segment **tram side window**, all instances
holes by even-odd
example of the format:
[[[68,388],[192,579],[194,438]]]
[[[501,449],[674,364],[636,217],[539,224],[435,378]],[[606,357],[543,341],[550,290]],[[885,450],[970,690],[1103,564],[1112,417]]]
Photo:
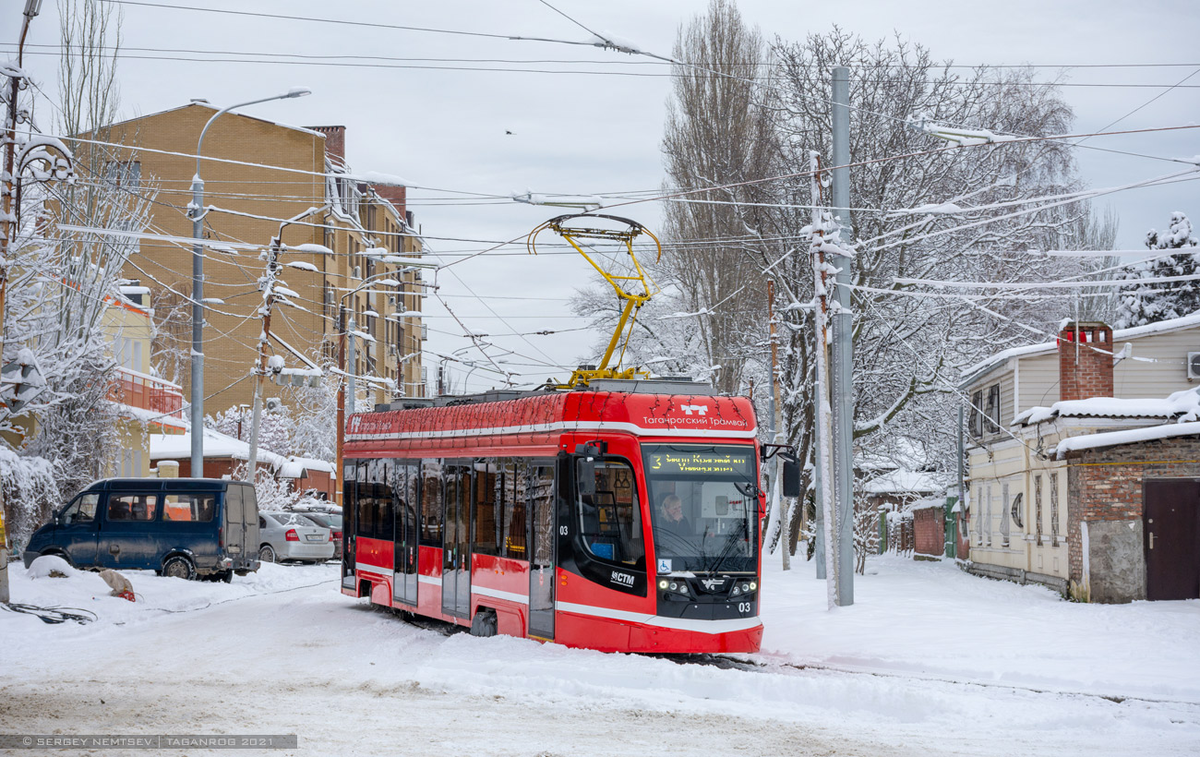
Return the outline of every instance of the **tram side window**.
[[[503,555],[509,558],[527,560],[526,541],[526,516],[527,504],[530,493],[528,474],[529,470],[523,460],[513,460],[511,467],[511,497],[506,497],[503,524]]]
[[[417,510],[419,504],[418,493],[419,468],[410,461],[399,460],[396,466],[394,484],[395,497],[396,541],[400,542],[408,540],[415,534],[414,527],[419,522]]]
[[[355,494],[356,532],[357,536],[367,538],[375,538],[377,509],[370,479],[370,465],[372,461],[361,461],[356,465],[355,482],[352,487],[348,484],[348,488],[352,488]]]
[[[553,562],[554,535],[553,530],[554,484],[554,467],[550,465],[538,465],[530,469],[531,473],[530,478],[532,488],[534,544],[533,564],[540,566],[551,566]]]
[[[422,460],[421,465],[421,503],[420,544],[442,547],[442,520],[443,516],[442,501],[442,460]]]
[[[353,460],[347,460],[343,467],[342,476],[344,524],[344,530],[346,534],[357,534],[357,492],[356,488],[357,470],[357,463]]]
[[[632,565],[644,564],[644,542],[640,524],[641,515],[633,471],[627,463],[613,460],[596,462],[595,473],[596,487],[594,494],[580,494],[576,496],[580,532],[586,549],[593,555],[606,561]]]
[[[374,538],[390,541],[394,538],[394,499],[392,485],[394,474],[395,462],[389,459],[371,460],[370,470],[372,487],[376,508],[375,532]]]
[[[477,461],[474,465],[475,482],[473,507],[474,515],[472,520],[473,534],[473,552],[480,554],[495,555],[499,553],[499,538],[496,515],[503,500],[500,491],[503,476],[495,460],[489,461]]]

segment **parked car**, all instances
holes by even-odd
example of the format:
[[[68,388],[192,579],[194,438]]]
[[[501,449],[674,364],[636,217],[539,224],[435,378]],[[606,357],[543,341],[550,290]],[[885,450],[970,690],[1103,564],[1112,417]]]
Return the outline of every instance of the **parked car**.
[[[259,559],[264,562],[299,561],[317,563],[333,558],[335,547],[331,530],[317,525],[303,514],[290,512],[259,513]]]
[[[303,512],[303,516],[312,521],[317,525],[331,530],[335,546],[334,559],[340,560],[343,553],[343,518],[341,514],[317,512]]]
[[[41,555],[56,555],[81,568],[141,569],[154,570],[163,575],[188,579],[200,577],[229,581],[234,573],[242,575],[258,569],[259,522],[255,490],[247,483],[214,479],[107,479],[95,482],[55,513],[51,521],[34,532],[22,556],[26,567]]]

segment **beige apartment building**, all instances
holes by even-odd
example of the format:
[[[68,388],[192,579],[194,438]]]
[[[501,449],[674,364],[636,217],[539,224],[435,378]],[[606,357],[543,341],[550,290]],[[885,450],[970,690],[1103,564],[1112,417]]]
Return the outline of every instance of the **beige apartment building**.
[[[339,342],[339,307],[356,318],[358,365],[346,367],[358,376],[358,401],[367,405],[403,396],[425,396],[421,272],[403,263],[422,254],[403,187],[375,187],[353,178],[344,160],[345,128],[340,126],[304,128],[228,112],[213,121],[204,138],[199,171],[204,183],[204,300],[205,412],[210,415],[253,400],[252,374],[262,324],[258,312],[263,300],[257,284],[265,265],[264,251],[277,234],[287,248],[280,258],[289,303],[277,303],[272,315],[270,353],[282,356],[288,368],[337,364]],[[154,194],[151,222],[126,268],[125,276],[148,288],[157,326],[153,362],[165,379],[190,387],[192,260],[192,219],[188,216],[199,136],[217,109],[202,100],[191,104],[112,125],[107,140],[130,148],[113,148],[103,177],[142,195]],[[269,384],[267,395],[287,399],[288,394]],[[372,276],[401,285],[372,285]]]

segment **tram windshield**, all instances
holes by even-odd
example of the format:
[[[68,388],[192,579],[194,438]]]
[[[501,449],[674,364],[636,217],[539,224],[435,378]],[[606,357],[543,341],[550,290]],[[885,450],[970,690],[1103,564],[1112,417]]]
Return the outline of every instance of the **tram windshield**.
[[[656,567],[659,574],[684,571],[710,573],[753,573],[756,569],[757,511],[756,449],[753,445],[645,445],[643,449],[647,487],[651,507]]]

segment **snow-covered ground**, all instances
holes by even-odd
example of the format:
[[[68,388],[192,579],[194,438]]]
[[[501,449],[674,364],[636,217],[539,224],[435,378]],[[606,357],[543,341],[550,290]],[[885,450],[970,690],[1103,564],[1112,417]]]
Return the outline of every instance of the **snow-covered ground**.
[[[763,583],[764,651],[734,668],[571,649],[508,638],[481,639],[410,624],[337,593],[337,566],[294,567],[271,565],[232,584],[192,583],[132,571],[138,603],[111,598],[99,576],[85,572],[68,578],[33,578],[18,564],[11,567],[13,602],[80,607],[100,616],[90,625],[48,625],[31,616],[0,611],[0,732],[11,734],[297,734],[303,755],[656,755],[1197,754],[1200,744],[1200,601],[1094,606],[1065,603],[1044,589],[976,579],[945,563],[918,563],[894,557],[874,558],[856,584],[856,605],[827,612],[824,584],[813,579],[813,564],[800,562],[786,575],[773,556]]]

